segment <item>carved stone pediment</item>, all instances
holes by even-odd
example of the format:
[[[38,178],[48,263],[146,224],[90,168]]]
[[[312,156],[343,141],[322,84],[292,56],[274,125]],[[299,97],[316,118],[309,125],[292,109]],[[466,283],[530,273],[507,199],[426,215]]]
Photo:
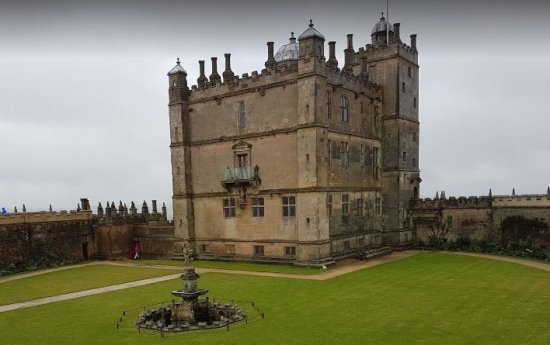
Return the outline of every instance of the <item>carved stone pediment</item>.
[[[232,149],[235,150],[249,150],[252,146],[251,144],[241,140],[232,146]]]

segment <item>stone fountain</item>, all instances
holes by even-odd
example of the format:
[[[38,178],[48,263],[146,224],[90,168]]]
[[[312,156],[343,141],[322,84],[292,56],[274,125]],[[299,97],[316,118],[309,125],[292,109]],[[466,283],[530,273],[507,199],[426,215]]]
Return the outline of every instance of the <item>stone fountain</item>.
[[[176,332],[223,327],[236,322],[242,321],[247,319],[246,313],[241,310],[239,306],[232,303],[221,304],[211,302],[207,296],[204,300],[198,298],[207,293],[209,289],[199,289],[197,281],[200,276],[190,264],[193,253],[187,240],[183,247],[183,256],[185,264],[184,271],[181,275],[183,283],[183,289],[172,291],[172,295],[182,299],[180,300],[174,300],[158,309],[145,311],[140,314],[136,322],[136,327],[167,332]]]

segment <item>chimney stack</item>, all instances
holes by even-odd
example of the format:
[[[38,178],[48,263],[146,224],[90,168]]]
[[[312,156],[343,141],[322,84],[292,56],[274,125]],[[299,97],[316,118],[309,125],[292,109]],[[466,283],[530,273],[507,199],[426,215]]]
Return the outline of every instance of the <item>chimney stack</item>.
[[[347,34],[347,47],[344,51],[345,57],[344,71],[348,73],[352,73],[352,69],[351,64],[352,64],[354,51],[353,44],[353,34]]]
[[[203,60],[199,60],[200,74],[198,79],[197,80],[198,87],[203,87],[207,84],[208,80],[206,76],[205,75],[205,61]]]
[[[270,69],[274,69],[276,66],[276,61],[274,58],[274,42],[267,42],[268,50],[268,58],[266,62],[265,63],[266,68]]]
[[[337,68],[338,66],[338,62],[335,55],[335,48],[336,42],[334,41],[330,41],[329,43],[328,41],[329,49],[329,58],[326,64],[328,67],[333,68]]]
[[[224,53],[225,59],[225,70],[223,73],[223,79],[225,83],[233,81],[234,77],[234,74],[232,70],[231,69],[231,64],[230,59],[231,55],[230,53],[226,53],[225,55]]]
[[[417,36],[416,34],[412,34],[410,35],[411,43],[411,47],[415,52],[417,49],[417,39],[416,41]]]
[[[158,213],[157,210],[157,200],[152,200],[152,214],[155,215]]]
[[[401,43],[400,34],[400,23],[394,23],[393,25],[394,29],[394,33],[393,38],[395,43],[396,42]]]
[[[212,65],[212,73],[210,76],[210,82],[214,85],[221,82],[221,78],[219,74],[218,75],[217,64],[217,57],[211,57]]]

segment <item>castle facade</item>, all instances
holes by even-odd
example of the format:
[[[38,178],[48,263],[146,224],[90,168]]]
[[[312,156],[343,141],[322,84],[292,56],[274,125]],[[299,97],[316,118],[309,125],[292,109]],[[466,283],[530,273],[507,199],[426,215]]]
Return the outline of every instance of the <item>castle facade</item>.
[[[409,45],[401,41],[399,24],[390,24],[383,16],[372,29],[370,43],[355,50],[352,33],[347,36],[344,64],[338,62],[335,55],[336,41],[328,42],[328,57],[325,53],[325,38],[312,23],[296,38],[291,34],[290,40],[275,53],[274,42],[268,42],[265,68],[239,77],[231,69],[230,54],[225,54],[225,70],[219,75],[216,58],[212,57],[211,75],[205,76],[205,61],[199,61],[200,73],[196,85],[189,87],[186,71],[179,62],[169,73],[169,107],[175,237],[191,239],[198,258],[269,261],[323,265],[340,258],[356,255],[370,247],[386,244],[403,245],[413,240],[408,211],[410,200],[418,197],[420,180],[419,159],[418,83],[419,75],[416,35],[411,35]]]

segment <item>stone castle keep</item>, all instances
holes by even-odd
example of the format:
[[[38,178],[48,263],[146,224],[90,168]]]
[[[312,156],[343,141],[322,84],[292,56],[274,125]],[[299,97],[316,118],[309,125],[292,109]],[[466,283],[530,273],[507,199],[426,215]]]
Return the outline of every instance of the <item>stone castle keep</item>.
[[[217,58],[213,57],[211,73],[207,78],[202,60],[197,85],[189,87],[186,72],[179,62],[169,73],[169,104],[175,237],[191,239],[200,258],[252,259],[311,264],[331,263],[336,259],[354,255],[370,246],[383,244],[402,245],[413,240],[408,214],[409,200],[419,194],[418,54],[415,35],[411,35],[409,45],[401,41],[399,24],[392,25],[382,16],[372,29],[371,43],[354,49],[353,34],[348,34],[344,63],[340,65],[335,56],[336,42],[328,42],[329,54],[325,56],[325,38],[311,22],[296,39],[292,33],[289,42],[274,53],[274,42],[268,42],[265,69],[237,77],[231,68],[230,54],[225,54],[225,69],[220,76],[217,69]]]
[[[267,42],[267,58],[264,69],[237,76],[231,69],[231,54],[225,54],[225,67],[220,76],[215,56],[207,78],[204,61],[199,61],[200,71],[196,85],[189,86],[187,73],[179,61],[169,72],[169,113],[173,191],[173,222],[167,220],[165,206],[159,212],[154,200],[151,213],[145,201],[140,212],[134,204],[99,204],[94,215],[87,199],[81,199],[81,207],[73,211],[0,214],[0,268],[15,262],[24,264],[39,253],[50,253],[58,258],[107,259],[135,256],[137,250],[141,257],[176,257],[183,239],[189,240],[196,257],[202,259],[292,263],[300,265],[326,265],[342,258],[360,256],[376,247],[404,248],[416,241],[426,241],[438,231],[448,239],[483,239],[500,234],[506,221],[519,216],[518,224],[538,224],[547,230],[550,225],[550,187],[545,194],[504,196],[446,197],[443,192],[434,199],[419,199],[419,71],[416,35],[411,35],[408,45],[402,41],[398,22],[392,25],[382,16],[371,30],[371,42],[355,49],[352,34],[348,35],[342,63],[336,60],[336,42],[328,41],[328,56],[325,55],[325,37],[311,22],[300,35],[291,34],[290,40],[276,51],[273,42]],[[543,230],[539,242],[550,244],[548,233]]]

